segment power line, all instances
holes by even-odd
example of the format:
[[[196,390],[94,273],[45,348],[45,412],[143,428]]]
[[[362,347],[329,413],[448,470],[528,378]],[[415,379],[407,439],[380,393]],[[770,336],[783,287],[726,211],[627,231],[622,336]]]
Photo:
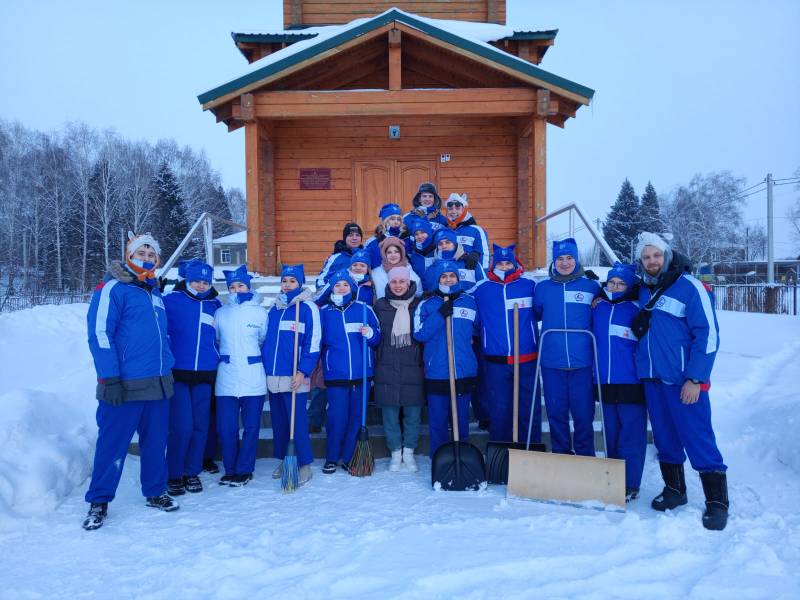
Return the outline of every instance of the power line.
[[[773,182],[778,183],[776,182],[781,182],[793,180],[796,181],[800,181],[800,176],[797,176],[793,177],[778,179],[774,179]]]
[[[757,183],[750,187],[740,191],[739,194],[742,194],[765,183],[767,179],[762,179],[761,181]]]

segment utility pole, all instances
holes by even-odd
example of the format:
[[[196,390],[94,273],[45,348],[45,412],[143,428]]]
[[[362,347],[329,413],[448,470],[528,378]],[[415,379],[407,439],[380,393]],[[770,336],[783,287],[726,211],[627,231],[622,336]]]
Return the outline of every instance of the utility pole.
[[[767,235],[768,239],[767,250],[767,284],[774,284],[774,238],[773,215],[773,191],[774,181],[770,172],[766,175],[767,191]]]

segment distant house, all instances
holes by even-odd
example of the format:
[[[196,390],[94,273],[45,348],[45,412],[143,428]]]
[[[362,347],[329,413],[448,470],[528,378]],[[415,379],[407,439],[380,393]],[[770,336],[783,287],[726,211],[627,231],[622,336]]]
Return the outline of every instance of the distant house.
[[[247,233],[245,230],[222,237],[213,240],[213,257],[215,267],[222,267],[237,266],[247,262]]]

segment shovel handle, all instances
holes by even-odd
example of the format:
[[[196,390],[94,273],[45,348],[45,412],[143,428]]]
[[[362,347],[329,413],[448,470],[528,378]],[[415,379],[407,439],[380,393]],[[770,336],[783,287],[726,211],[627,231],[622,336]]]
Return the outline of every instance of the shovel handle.
[[[293,373],[292,382],[293,384],[297,373],[298,357],[299,333],[300,303],[298,300],[295,305],[294,339],[293,358]],[[289,439],[294,441],[295,419],[296,387],[293,387],[291,393],[291,405],[290,426]]]
[[[446,321],[447,347],[448,355],[448,365],[450,393],[452,420],[454,441],[459,442],[458,420],[456,394],[455,372],[454,361],[453,341],[452,326],[452,316],[447,316]]]
[[[519,304],[514,302],[513,313],[513,423],[512,428],[513,434],[512,439],[514,443],[518,443],[519,429],[518,425],[519,411]]]

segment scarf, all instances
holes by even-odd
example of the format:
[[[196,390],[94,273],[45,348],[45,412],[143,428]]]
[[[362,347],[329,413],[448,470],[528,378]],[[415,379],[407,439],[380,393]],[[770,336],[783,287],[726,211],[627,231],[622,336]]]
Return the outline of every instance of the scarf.
[[[416,283],[412,281],[407,292],[401,297],[396,296],[387,290],[386,298],[392,307],[396,309],[391,332],[391,346],[397,348],[409,347],[412,343],[411,328],[411,320],[409,308],[410,304],[414,299],[416,291]]]
[[[465,210],[460,216],[453,220],[446,216],[447,221],[448,225],[451,229],[457,229],[460,224],[468,217],[469,211]]]
[[[550,274],[550,279],[562,283],[568,283],[572,281],[576,280],[585,275],[583,267],[579,266],[574,272],[568,275],[562,275],[557,272],[554,267],[551,267]]]

